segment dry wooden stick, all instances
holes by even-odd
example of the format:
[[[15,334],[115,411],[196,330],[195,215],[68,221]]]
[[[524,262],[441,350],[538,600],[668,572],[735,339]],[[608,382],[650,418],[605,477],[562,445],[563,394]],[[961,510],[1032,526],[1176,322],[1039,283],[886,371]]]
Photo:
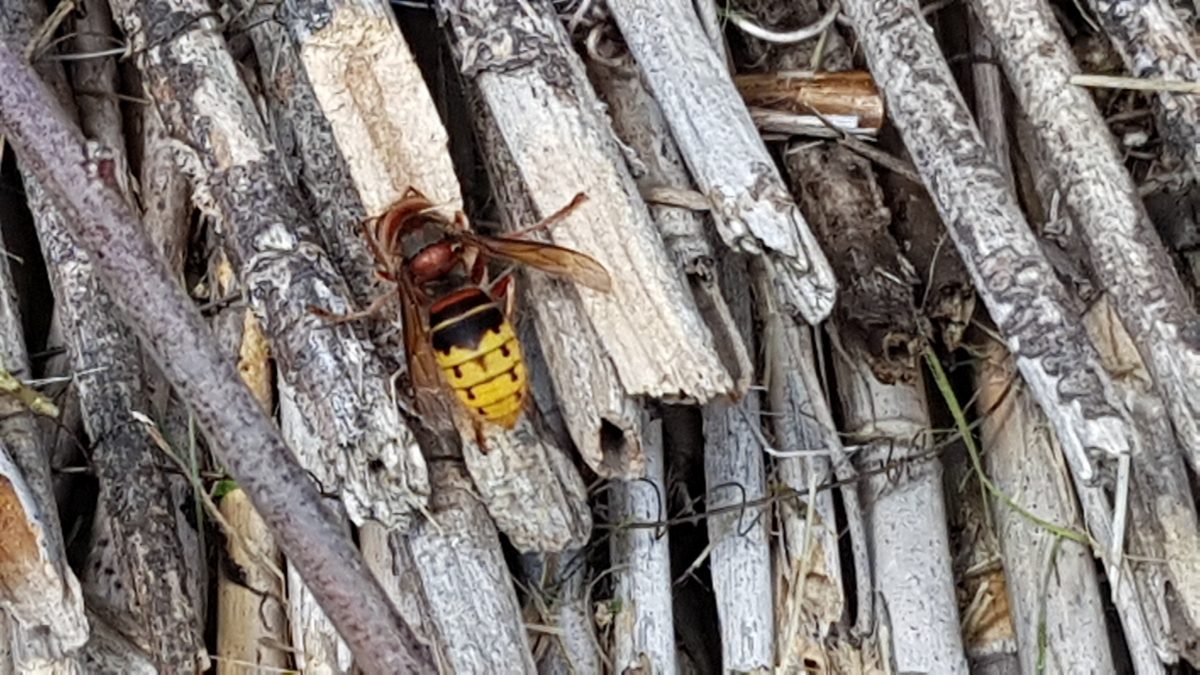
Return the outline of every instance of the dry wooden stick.
[[[431,478],[435,487],[431,503],[431,518],[423,521],[406,534],[392,533],[391,544],[393,550],[406,546],[408,555],[396,555],[396,564],[411,563],[410,567],[399,567],[394,571],[398,577],[419,576],[422,592],[432,609],[430,616],[448,663],[447,673],[536,673],[516,595],[495,528],[489,516],[473,492],[470,480],[461,466],[451,462],[442,461],[431,464]]]
[[[526,305],[540,344],[540,358],[531,359],[531,364],[545,364],[545,377],[552,381],[556,408],[549,407],[550,399],[537,371],[531,371],[537,405],[552,418],[559,416],[584,460],[601,475],[640,475],[644,464],[640,444],[640,408],[623,386],[614,364],[582,304],[578,293],[559,281],[532,272],[523,280],[524,297],[532,300]],[[474,122],[493,191],[502,207],[500,216],[507,230],[537,221],[542,212],[531,197],[521,169],[490,106],[503,104],[485,102],[478,84],[468,86]],[[506,115],[522,136],[544,135],[544,129],[518,117],[528,108],[519,89],[505,95],[500,89]],[[535,70],[517,74],[532,87],[555,89]],[[581,120],[581,114],[573,113],[570,118],[596,125],[597,129],[585,137],[599,143],[600,121],[593,111]],[[535,24],[541,32],[558,35],[557,17],[539,17]],[[561,37],[556,37],[555,59],[575,58]],[[610,157],[603,173],[611,176],[621,164]],[[505,12],[513,12],[514,4],[493,6]],[[562,177],[566,174],[538,171],[538,175]],[[559,226],[558,230],[579,226],[569,222]],[[495,20],[495,25],[508,25],[508,20]],[[547,109],[541,112],[554,118],[557,114]],[[563,140],[564,147],[580,139]],[[577,186],[581,179],[569,178]]]
[[[428,652],[397,619],[378,586],[320,502],[318,493],[237,375],[230,361],[221,354],[188,297],[175,283],[130,212],[107,181],[105,163],[89,155],[78,130],[71,127],[38,80],[8,45],[0,46],[0,76],[8,85],[0,91],[0,127],[16,148],[25,166],[44,181],[67,216],[66,222],[77,244],[89,252],[99,275],[129,323],[137,327],[144,342],[209,435],[214,448],[277,535],[286,554],[297,565],[365,667],[388,672],[425,667],[429,662]]]
[[[721,632],[722,668],[738,672],[769,672],[775,664],[777,645],[768,525],[771,510],[763,508],[745,508],[709,518],[707,524],[710,553],[709,563]],[[706,491],[705,509],[728,507],[765,497],[768,491],[764,451],[759,441],[763,432],[749,427],[761,425],[761,394],[750,390],[738,403],[713,402],[703,408],[703,432]],[[731,317],[741,339],[752,353],[756,353],[753,335],[753,302],[743,257],[728,256],[720,271],[727,282],[724,287],[732,302]]]
[[[1103,119],[1087,91],[1069,84],[1069,78],[1078,71],[1071,49],[1044,0],[978,0],[973,4],[1001,59],[1016,97],[1032,123],[1043,157],[1057,179],[1066,206],[1090,252],[1094,271],[1113,299],[1115,307],[1147,365],[1157,391],[1167,403],[1171,419],[1193,469],[1200,469],[1200,320],[1147,213]]]
[[[361,0],[345,0],[334,4],[297,2],[285,16],[294,38],[290,40],[271,24],[264,24],[252,34],[262,61],[273,65],[263,71],[280,135],[294,134],[301,156],[296,172],[316,196],[321,232],[347,278],[356,280],[358,300],[368,300],[380,291],[361,282],[372,278],[373,264],[364,264],[356,250],[362,248],[361,231],[352,224],[365,216],[377,216],[414,186],[440,206],[461,209],[460,187],[448,155],[446,132],[408,45],[384,6]],[[562,450],[540,435],[526,417],[512,433],[488,433],[486,455],[477,448],[472,428],[462,435],[466,465],[492,518],[520,551],[546,551],[585,543],[590,533],[591,522],[582,481]],[[380,339],[382,355],[399,365],[404,357],[398,339]],[[394,322],[380,321],[381,331],[397,335]]]
[[[353,523],[373,518],[392,526],[403,526],[428,493],[424,461],[388,390],[390,373],[350,327],[333,327],[310,311],[311,306],[342,313],[351,309],[346,284],[317,243],[313,226],[259,117],[205,3],[194,0],[157,0],[149,2],[114,1],[116,16],[138,53],[138,63],[169,133],[193,151],[192,162],[200,174],[194,187],[202,208],[217,216],[248,300],[263,323],[282,373],[295,385],[301,420],[324,442],[316,448],[318,457],[304,463],[326,489],[338,492]],[[179,25],[154,18],[166,14],[179,17]]]
[[[645,668],[650,672],[672,675],[676,672],[675,634],[671,595],[671,575],[668,532],[664,529],[631,529],[618,528],[611,540],[611,562],[616,570],[615,598],[620,602],[621,610],[615,618],[615,640],[614,671],[623,672],[629,668]],[[663,520],[667,501],[661,418],[644,422],[646,464],[645,478],[637,481],[616,480],[610,490],[612,518],[619,523],[625,521],[650,523]]]
[[[1178,661],[1179,649],[1172,643],[1170,626],[1172,622],[1163,566],[1154,565],[1135,565],[1128,562],[1120,568],[1116,592],[1113,598],[1130,656],[1138,672],[1164,672],[1164,662]],[[1045,220],[1040,230],[1071,229],[1069,214],[1054,215],[1054,209],[1041,204],[1052,204],[1057,200],[1055,180],[1045,163],[1037,159],[1036,140],[1027,120],[1020,116],[1017,121],[1016,142],[1026,160],[1020,167],[1033,174],[1021,182],[1024,198],[1033,211],[1042,210]],[[1104,548],[1112,538],[1111,518],[1112,504],[1105,485],[1088,486],[1073,475],[1076,495],[1091,536]],[[1139,532],[1155,525],[1147,521],[1147,528],[1135,528],[1134,544],[1139,546]],[[1083,254],[1070,250],[1064,257],[1076,258]],[[1069,221],[1066,227],[1054,223],[1059,217]],[[1173,442],[1163,450],[1171,452],[1177,448]],[[1123,364],[1117,370],[1128,371]],[[1161,542],[1149,542],[1156,546]]]
[[[786,189],[729,75],[691,6],[681,3],[663,3],[652,0],[611,0],[608,5],[665,116],[693,176],[713,204],[719,235],[734,250],[771,255],[778,272],[779,296],[785,309],[815,323],[826,317],[833,307],[835,288],[834,277],[820,249]]]
[[[647,193],[678,192],[692,186],[692,179],[662,111],[630,53],[624,49],[618,53],[600,58],[590,51],[584,55],[589,77],[607,107],[614,134],[624,145],[627,162],[645,199]],[[709,217],[690,208],[649,203],[649,210],[678,269],[685,273],[698,308],[715,339],[718,351],[735,382],[735,390],[742,393],[749,385],[753,369],[750,357],[718,284],[717,254],[711,240],[713,224]],[[698,192],[690,191],[706,209],[710,208],[707,199]]]
[[[602,654],[593,622],[593,609],[586,594],[591,586],[587,583],[591,570],[585,559],[586,551],[578,548],[551,555],[525,555],[521,561],[524,575],[533,585],[535,622],[550,623],[558,632],[545,637],[550,643],[538,660],[539,672],[549,675],[568,675],[572,673],[603,672],[607,658]],[[535,658],[539,654],[535,643]]]
[[[1192,95],[1160,91],[1155,97],[1161,130],[1174,154],[1190,166],[1193,172],[1200,171],[1200,95],[1200,64],[1193,30],[1166,0],[1090,0],[1089,4],[1131,73],[1138,78],[1180,80],[1193,84]]]
[[[859,487],[868,526],[874,580],[887,610],[895,658],[901,670],[937,670],[941,672],[968,672],[958,617],[951,565],[940,459],[933,458],[906,464],[900,479],[884,474],[871,474]],[[851,353],[835,348],[834,361],[846,423],[845,433],[868,446],[855,455],[856,466],[863,472],[876,464],[917,453],[929,446],[929,415],[923,387],[905,384],[887,385],[880,383]]]
[[[69,654],[88,640],[89,631],[83,610],[83,600],[78,581],[67,566],[53,500],[49,491],[44,469],[40,477],[34,474],[35,482],[25,481],[23,468],[14,462],[6,443],[0,443],[0,536],[5,544],[0,549],[0,615],[13,623],[2,639],[11,641],[13,664],[20,673],[42,668],[70,670],[75,659]],[[14,428],[9,423],[3,433],[7,440],[14,437]]]
[[[84,613],[84,602],[78,580],[68,566],[47,455],[35,421],[35,400],[23,400],[17,391],[0,394],[0,460],[5,466],[2,479],[6,506],[0,510],[12,517],[0,516],[0,541],[29,543],[25,546],[5,544],[0,550],[0,569],[5,570],[0,615],[7,614],[13,629],[5,632],[4,640],[10,639],[16,670],[44,667],[70,667],[68,653],[88,640],[88,629]],[[0,255],[0,366],[14,383],[20,384],[13,374],[29,374],[30,366],[8,257]]]
[[[1092,457],[1098,452],[1113,457],[1129,456],[1137,443],[1128,414],[1081,327],[1071,319],[1066,293],[1040,249],[1001,173],[991,160],[917,3],[911,0],[846,0],[844,4],[855,25],[857,34],[896,125],[938,207],[982,297],[1031,389],[1058,434],[1076,477],[1087,484],[1098,478]],[[1119,552],[1109,549],[1107,563],[1114,565]]]
[[[549,330],[541,305],[565,300],[561,291],[542,295],[529,275],[539,305],[533,308],[543,348],[551,364],[560,398],[580,397],[578,382],[587,376],[585,362],[603,359],[617,375],[620,388],[629,394],[705,401],[730,390],[733,382],[716,352],[713,337],[699,315],[692,298],[673,266],[615,143],[579,57],[571,49],[549,4],[510,1],[495,3],[455,0],[438,3],[451,29],[462,69],[478,88],[481,103],[486,107],[528,196],[540,215],[558,210],[580,191],[591,199],[551,234],[555,242],[593,255],[613,272],[613,292],[606,294],[567,287],[571,299],[576,298],[591,331],[582,323],[556,331]],[[568,412],[567,419],[572,436],[589,462],[597,465],[595,425],[609,402],[600,400],[600,410],[584,422]],[[594,332],[606,355],[581,355],[569,366],[561,342],[581,332]],[[621,395],[611,385],[593,388],[593,399],[615,399]]]
[[[1002,558],[1011,615],[1017,638],[1017,656],[1023,672],[1033,672],[1041,661],[1053,672],[1075,667],[1094,672],[1110,672],[1114,668],[1095,568],[1088,549],[1076,542],[1063,541],[993,498],[994,523]],[[1076,530],[1084,524],[1071,488],[1070,475],[1051,437],[1038,431],[1046,421],[1019,382],[1011,359],[1000,343],[988,342],[976,374],[976,385],[979,391],[978,409],[986,412],[981,421],[980,438],[988,476],[1003,493],[1016,496],[1035,516]],[[993,62],[974,64],[975,115],[987,145],[1012,188],[1017,189],[1010,162],[1002,74]],[[974,20],[970,26],[973,53],[990,60],[994,50]],[[1041,635],[1051,636],[1047,645],[1042,642]],[[1046,572],[1053,574],[1047,583]]]
[[[150,409],[143,387],[140,353],[132,332],[118,321],[116,309],[88,256],[72,244],[69,233],[71,215],[55,200],[47,179],[22,162],[30,202],[55,295],[58,322],[73,371],[85,427],[97,446],[90,459],[99,483],[98,512],[90,534],[92,542],[81,582],[91,605],[124,619],[119,627],[128,639],[153,656],[159,667],[170,672],[207,666],[196,605],[187,590],[191,577],[178,533],[169,481],[160,464],[158,450],[131,415],[133,411]],[[0,16],[0,28],[11,45],[29,40],[36,28],[27,24],[46,14],[38,3],[19,3],[13,11]],[[59,113],[74,119],[75,107],[65,75],[57,63],[44,60],[39,66],[41,77],[57,95]],[[115,187],[121,185],[113,162],[108,175]],[[112,162],[107,151],[99,151],[93,159]]]

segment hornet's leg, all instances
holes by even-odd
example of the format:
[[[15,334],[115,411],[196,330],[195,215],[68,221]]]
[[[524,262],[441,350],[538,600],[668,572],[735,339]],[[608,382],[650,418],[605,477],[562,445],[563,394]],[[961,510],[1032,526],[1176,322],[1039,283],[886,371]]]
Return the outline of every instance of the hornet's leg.
[[[537,223],[502,235],[505,238],[521,238],[536,231],[548,230],[556,226],[578,208],[588,200],[586,193],[578,193],[569,204]]]
[[[336,325],[372,317],[380,313],[386,305],[394,296],[394,292],[390,291],[376,297],[367,308],[345,314],[338,314],[322,308],[310,305],[307,309],[312,313]]]

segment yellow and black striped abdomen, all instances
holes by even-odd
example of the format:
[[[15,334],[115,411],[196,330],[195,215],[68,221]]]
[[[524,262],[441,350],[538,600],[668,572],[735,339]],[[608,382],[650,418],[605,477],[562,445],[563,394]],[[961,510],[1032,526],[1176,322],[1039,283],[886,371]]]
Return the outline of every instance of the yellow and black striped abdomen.
[[[502,310],[479,288],[472,287],[459,290],[438,300],[430,309],[431,337],[437,361],[458,398],[473,417],[511,429],[520,417],[527,387],[527,379],[520,346],[512,326],[507,320]]]

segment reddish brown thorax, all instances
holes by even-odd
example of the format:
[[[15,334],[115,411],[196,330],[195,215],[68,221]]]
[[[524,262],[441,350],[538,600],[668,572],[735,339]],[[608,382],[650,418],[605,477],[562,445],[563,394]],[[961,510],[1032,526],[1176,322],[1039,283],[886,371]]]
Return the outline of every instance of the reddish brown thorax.
[[[415,282],[419,284],[423,284],[446,276],[461,259],[452,242],[443,240],[424,247],[415,254],[408,258],[406,263]]]
[[[440,228],[428,223],[439,216],[430,211],[434,205],[423,197],[409,197],[398,204],[381,219],[376,226],[375,237],[384,250],[398,254],[399,260],[393,261],[407,267],[413,281],[419,285],[441,280],[448,276],[462,260],[458,245],[445,239]]]

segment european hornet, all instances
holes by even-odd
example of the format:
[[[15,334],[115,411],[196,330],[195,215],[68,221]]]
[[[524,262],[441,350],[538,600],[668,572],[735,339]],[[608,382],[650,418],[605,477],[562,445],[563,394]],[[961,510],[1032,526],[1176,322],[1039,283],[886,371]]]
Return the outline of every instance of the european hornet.
[[[398,297],[410,377],[418,405],[425,396],[436,396],[448,385],[472,420],[479,438],[483,422],[512,430],[523,413],[528,391],[527,373],[520,344],[512,324],[513,301],[511,267],[493,280],[488,280],[488,261],[492,259],[529,266],[606,293],[612,288],[608,271],[597,261],[582,253],[544,242],[519,238],[527,233],[556,225],[587,200],[580,192],[570,204],[535,225],[509,235],[493,237],[471,232],[465,214],[458,210],[451,220],[414,187],[383,215],[364,224],[364,236],[376,260],[378,278],[396,284],[397,294],[390,291],[376,298],[366,310],[338,316],[316,308],[316,312],[340,323],[376,315]]]

